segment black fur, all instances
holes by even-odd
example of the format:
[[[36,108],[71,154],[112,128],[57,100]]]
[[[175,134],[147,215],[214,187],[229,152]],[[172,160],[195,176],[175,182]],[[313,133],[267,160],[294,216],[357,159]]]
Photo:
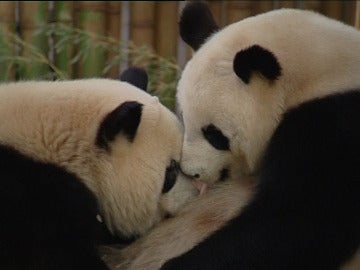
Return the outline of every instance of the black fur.
[[[226,181],[229,177],[229,169],[225,168],[223,168],[220,172],[219,181]]]
[[[259,72],[266,78],[271,81],[277,79],[281,74],[281,66],[276,58],[271,52],[264,48],[258,45],[254,45],[246,49],[239,51],[234,58],[233,63],[233,69],[236,74],[244,83],[248,84],[251,78],[251,74],[255,71]]]
[[[123,81],[127,82],[147,92],[148,76],[145,70],[141,68],[137,67],[131,67],[127,69],[120,75],[120,80]]]
[[[330,96],[317,100],[310,101],[286,113],[282,121],[272,137],[261,166],[257,193],[254,198],[238,217],[234,218],[230,223],[187,253],[168,262],[162,269],[185,269],[189,270],[198,269],[246,269],[257,270],[261,269],[292,270],[317,269],[335,270],[351,257],[360,245],[360,92],[350,92]]]
[[[97,135],[96,141],[96,145],[107,150],[110,150],[109,143],[113,141],[117,135],[122,131],[127,138],[131,142],[133,141],[136,134],[136,132],[141,120],[142,110],[143,105],[135,101],[128,101],[123,103],[105,117],[100,126]]]
[[[219,28],[216,24],[212,15],[206,3],[198,1],[196,2],[190,2],[185,6],[180,19],[179,26],[180,31],[180,35],[185,42],[195,50],[197,50],[212,33],[216,32]]]
[[[38,162],[26,157],[13,149],[0,145],[0,270],[18,270],[22,269],[31,270],[77,270],[82,269],[103,270],[108,269],[97,254],[96,245],[100,242],[102,226],[96,219],[98,212],[96,199],[87,187],[74,175],[54,165]]]
[[[212,124],[210,124],[201,128],[204,137],[208,142],[211,145],[216,149],[219,150],[228,151],[230,150],[229,141],[228,137],[227,137],[223,134],[221,130]]]
[[[179,163],[172,159],[170,165],[166,168],[164,184],[162,189],[162,193],[166,193],[170,191],[173,187],[175,184],[178,177],[179,171],[180,173],[180,168]]]

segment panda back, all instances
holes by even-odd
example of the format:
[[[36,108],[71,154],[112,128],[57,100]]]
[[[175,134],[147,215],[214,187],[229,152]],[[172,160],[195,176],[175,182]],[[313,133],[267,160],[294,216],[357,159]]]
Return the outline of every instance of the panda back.
[[[40,162],[27,157],[10,147],[1,145],[0,150],[0,213],[0,237],[1,241],[0,256],[0,269],[75,269],[85,265],[91,269],[107,269],[96,253],[95,246],[100,239],[102,228],[96,218],[98,212],[96,199],[87,187],[81,182],[79,178],[63,169],[52,164]]]

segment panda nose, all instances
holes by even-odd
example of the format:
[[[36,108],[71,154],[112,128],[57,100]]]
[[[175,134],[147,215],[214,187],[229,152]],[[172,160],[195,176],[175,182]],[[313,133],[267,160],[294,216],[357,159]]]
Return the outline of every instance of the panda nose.
[[[181,169],[181,168],[180,166],[180,170],[182,174],[191,179],[198,179],[200,178],[200,174],[197,173],[193,174],[189,174],[185,172]]]
[[[201,196],[202,195],[206,192],[208,185],[207,183],[197,180],[193,180],[192,183],[195,188],[199,191],[199,195]]]

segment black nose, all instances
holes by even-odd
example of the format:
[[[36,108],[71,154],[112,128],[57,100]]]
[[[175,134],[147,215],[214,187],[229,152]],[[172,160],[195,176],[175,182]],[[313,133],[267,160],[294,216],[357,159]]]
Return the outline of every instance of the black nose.
[[[200,175],[199,174],[195,174],[193,175],[185,173],[179,165],[179,169],[182,174],[187,177],[191,179],[197,178],[195,179],[200,178]]]

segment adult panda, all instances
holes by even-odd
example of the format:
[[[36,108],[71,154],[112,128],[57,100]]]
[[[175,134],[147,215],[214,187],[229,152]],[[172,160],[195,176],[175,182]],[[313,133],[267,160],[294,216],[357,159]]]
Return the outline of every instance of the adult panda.
[[[45,81],[8,83],[0,85],[0,269],[9,270],[27,269],[48,270],[108,269],[98,254],[97,247],[105,238],[103,222],[111,234],[126,239],[142,235],[167,215],[171,215],[188,199],[196,194],[196,190],[188,179],[179,174],[178,162],[180,158],[182,143],[182,128],[175,115],[159,103],[158,99],[126,82],[107,79],[84,79],[82,80],[49,82]],[[133,73],[127,80],[133,83],[142,78]]]
[[[210,210],[201,202],[196,215],[188,214],[188,224],[198,224],[191,227],[191,232],[184,230],[180,219],[172,221],[172,234],[168,225],[158,228],[140,244],[144,249],[141,255],[134,256],[130,269],[142,269],[137,267],[150,258],[146,254],[155,254],[154,249],[163,253],[151,269],[164,265],[161,269],[252,269],[340,269],[360,269],[360,90],[360,32],[354,28],[311,11],[282,9],[251,17],[230,25],[221,30],[217,27],[207,6],[200,1],[186,5],[180,20],[180,32],[182,37],[196,52],[187,64],[179,81],[177,97],[185,129],[181,168],[185,173],[210,184],[230,178],[239,180],[245,176],[253,176],[256,182],[255,193],[244,208],[239,212],[244,205],[234,194],[230,195],[238,208],[225,226],[222,215],[208,216],[213,212],[219,214],[221,209]],[[166,262],[175,252],[171,248],[180,250],[179,245],[173,245],[176,238],[188,244],[193,236],[198,237],[172,260]],[[232,207],[225,192],[221,200],[228,201],[218,207]],[[206,200],[210,202],[213,195],[209,194]],[[211,232],[215,232],[210,236],[204,237]]]

